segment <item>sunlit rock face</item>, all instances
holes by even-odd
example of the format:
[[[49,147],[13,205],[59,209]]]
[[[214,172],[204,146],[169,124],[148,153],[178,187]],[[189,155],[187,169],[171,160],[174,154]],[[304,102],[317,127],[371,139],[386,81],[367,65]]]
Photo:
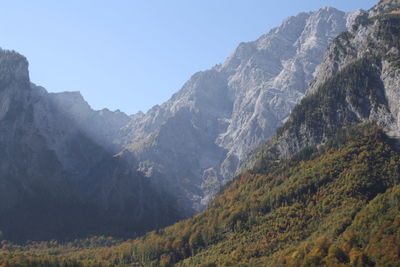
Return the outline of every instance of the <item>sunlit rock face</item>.
[[[361,12],[345,13],[329,7],[325,7],[315,12],[303,13],[285,20],[282,25],[272,30],[255,41],[241,44],[225,62],[209,70],[197,73],[168,101],[153,108],[145,114],[141,113],[133,116],[132,121],[122,129],[120,143],[136,156],[140,170],[153,179],[155,183],[165,185],[172,193],[180,198],[188,214],[202,209],[223,184],[233,178],[240,164],[252,150],[269,140],[276,130],[286,119],[293,108],[303,96],[310,82],[314,79],[328,44],[339,34],[351,26],[357,14]]]
[[[400,28],[400,17],[391,13],[400,9],[400,1],[394,0],[388,1],[382,0],[372,9],[367,12],[360,12],[353,26],[346,32],[340,35],[330,44],[318,69],[316,77],[307,91],[305,98],[292,112],[291,116],[273,139],[255,153],[243,164],[246,168],[251,169],[257,165],[257,158],[277,160],[290,157],[308,147],[322,144],[337,133],[338,129],[361,123],[371,123],[380,126],[387,134],[396,149],[400,149]]]

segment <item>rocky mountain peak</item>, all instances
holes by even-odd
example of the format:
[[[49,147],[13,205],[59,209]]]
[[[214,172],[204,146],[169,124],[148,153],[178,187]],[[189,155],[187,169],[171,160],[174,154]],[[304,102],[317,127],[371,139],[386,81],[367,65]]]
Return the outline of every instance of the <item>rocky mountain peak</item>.
[[[400,22],[400,16],[392,11],[399,1],[381,1],[378,5],[367,12],[360,11],[352,27],[335,38],[326,51],[322,64],[318,67],[318,74],[299,105],[294,109],[289,118],[273,139],[257,154],[259,158],[275,160],[289,157],[308,147],[322,144],[342,127],[348,127],[360,123],[372,123],[381,127],[393,138],[400,136],[400,113],[399,104],[400,98],[399,83],[399,68],[400,54],[399,50]]]
[[[373,17],[379,14],[387,13],[400,10],[400,1],[398,0],[380,0],[378,4],[374,6],[370,11],[369,9],[369,16],[372,17]]]
[[[254,41],[241,43],[233,53],[225,62],[211,69],[194,74],[170,100],[149,110],[146,114],[137,114],[123,129],[121,136],[121,143],[135,154],[141,170],[147,173],[159,184],[165,184],[174,194],[182,196],[182,203],[189,203],[198,211],[219,190],[220,186],[230,180],[238,169],[241,161],[254,149],[268,140],[289,115],[293,108],[303,96],[310,82],[315,78],[317,67],[322,61],[324,53],[330,42],[350,25],[353,17],[351,13],[346,13],[330,7],[326,7],[314,12],[301,13],[287,19],[280,25]]]
[[[27,60],[25,57],[14,51],[4,50],[0,50],[0,72],[1,74],[0,79],[2,87],[6,87],[9,83],[18,81],[20,83],[25,83],[25,85],[29,82],[29,72],[28,67],[29,65]],[[26,88],[26,86],[23,86],[20,88]]]

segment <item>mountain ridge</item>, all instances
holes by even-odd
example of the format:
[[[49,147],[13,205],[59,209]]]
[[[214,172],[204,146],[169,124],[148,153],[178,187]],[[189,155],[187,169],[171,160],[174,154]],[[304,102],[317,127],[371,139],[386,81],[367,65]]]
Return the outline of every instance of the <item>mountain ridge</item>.
[[[1,149],[0,178],[0,228],[4,238],[15,241],[73,238],[96,234],[133,235],[174,222],[180,217],[174,210],[173,198],[154,186],[137,171],[133,157],[128,164],[121,157],[115,157],[110,148],[101,142],[92,136],[88,136],[92,132],[84,131],[71,114],[54,102],[53,95],[47,93],[44,88],[38,87],[30,83],[27,59],[16,52],[0,50],[0,145]],[[92,117],[97,115],[101,123],[101,114],[93,112],[89,120],[94,121],[91,125],[95,131],[96,122]]]
[[[398,19],[397,15],[383,14],[369,19],[367,12],[358,17],[353,29],[338,36],[328,49],[320,68],[318,77],[311,86],[308,92],[308,96],[293,110],[292,121],[288,121],[278,132],[273,141],[269,142],[263,152],[259,152],[266,158],[282,158],[287,157],[310,145],[323,142],[329,135],[329,131],[334,132],[336,128],[349,124],[369,121],[373,121],[394,135],[398,135],[399,127],[399,119],[398,104],[399,100],[398,83],[398,65],[399,55],[397,35],[399,31],[397,24]],[[311,110],[314,101],[324,101],[325,107],[336,109],[336,113],[329,113],[322,110]],[[331,101],[340,97],[342,100],[337,103]],[[341,86],[336,86],[335,91],[327,91],[335,87],[335,83]],[[327,82],[331,84],[323,89]],[[361,68],[368,73],[363,74]],[[303,134],[308,132],[308,136]]]
[[[270,138],[277,127],[283,123],[293,108],[303,96],[308,84],[314,77],[316,69],[329,42],[354,21],[353,13],[346,13],[327,7],[314,12],[301,13],[286,20],[278,27],[271,30],[253,42],[241,43],[231,56],[224,62],[211,69],[194,74],[170,100],[149,110],[146,114],[133,115],[133,120],[125,127],[121,137],[127,148],[138,158],[140,170],[159,183],[172,184],[172,194],[185,195],[181,200],[190,203],[185,208],[189,214],[203,209],[223,184],[232,179],[247,154]],[[174,136],[186,133],[174,141]]]
[[[157,186],[161,186],[171,194],[178,198],[178,203],[183,203],[181,208],[187,216],[202,210],[218,191],[220,187],[236,175],[242,163],[249,153],[272,137],[277,127],[285,121],[293,108],[303,96],[308,85],[314,78],[326,47],[331,40],[352,24],[359,11],[352,13],[344,13],[329,6],[314,12],[304,12],[288,18],[279,26],[251,42],[241,43],[226,61],[208,70],[195,73],[171,99],[160,105],[156,105],[146,113],[139,113],[129,116],[119,112],[93,111],[78,92],[50,93],[46,105],[55,106],[82,132],[96,143],[112,153],[119,154],[129,162],[131,152],[136,158],[132,165],[138,164],[138,170],[146,175]],[[71,156],[64,155],[65,147],[53,143],[53,148],[66,163]]]

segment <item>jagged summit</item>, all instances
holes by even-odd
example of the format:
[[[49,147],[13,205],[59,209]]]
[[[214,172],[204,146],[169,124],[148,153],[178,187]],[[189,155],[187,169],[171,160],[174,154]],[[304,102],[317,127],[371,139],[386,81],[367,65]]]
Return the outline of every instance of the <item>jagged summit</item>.
[[[241,162],[254,149],[268,140],[289,115],[293,108],[303,96],[310,82],[315,78],[317,67],[321,62],[326,48],[331,41],[351,24],[355,16],[351,13],[345,13],[334,8],[326,7],[314,12],[301,13],[287,19],[279,26],[252,42],[241,43],[227,60],[211,69],[194,74],[170,100],[149,110],[146,114],[133,115],[131,122],[123,128],[121,135],[121,143],[135,154],[139,162],[140,170],[152,177],[157,183],[171,185],[169,189],[182,198],[182,203],[189,203],[188,210],[200,210],[219,189],[221,185],[232,179]]]
[[[2,83],[3,87],[6,87],[8,82],[9,83],[14,80],[25,83],[29,82],[29,72],[28,68],[29,64],[26,58],[22,55],[14,51],[4,50],[0,50],[0,72],[2,76]],[[23,88],[27,88],[24,85]]]
[[[310,146],[323,143],[339,129],[363,122],[375,123],[381,127],[393,138],[400,136],[400,113],[399,109],[400,97],[399,64],[400,54],[399,47],[400,19],[399,15],[391,14],[392,9],[399,1],[382,1],[368,12],[361,12],[350,29],[337,37],[328,47],[322,63],[318,69],[318,74],[308,90],[307,95],[293,111],[289,119],[278,132],[274,138],[260,151],[252,156],[274,160],[286,158]]]
[[[376,15],[390,12],[400,10],[400,1],[398,0],[380,0],[379,3],[369,10],[369,16],[371,17],[376,16]]]

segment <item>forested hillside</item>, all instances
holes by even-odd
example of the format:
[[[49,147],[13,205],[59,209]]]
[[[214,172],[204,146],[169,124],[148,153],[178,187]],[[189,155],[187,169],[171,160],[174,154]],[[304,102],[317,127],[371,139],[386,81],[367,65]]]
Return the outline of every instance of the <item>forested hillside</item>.
[[[386,262],[400,264],[398,239],[399,207],[400,157],[392,148],[392,141],[379,128],[369,125],[360,126],[343,130],[324,146],[319,148],[314,147],[297,154],[293,158],[269,167],[268,173],[245,174],[227,185],[205,212],[169,227],[152,232],[141,238],[110,247],[79,248],[71,244],[62,246],[48,246],[42,249],[39,244],[23,247],[3,244],[1,260],[7,262],[6,266],[29,266],[36,259],[39,263],[47,257],[52,263],[67,261],[85,264],[108,266],[130,264],[134,266],[169,266],[173,264],[180,266],[231,266],[235,264],[254,266],[265,266],[265,264],[288,265],[330,263],[339,263],[348,264],[356,262],[366,264],[382,264]]]

